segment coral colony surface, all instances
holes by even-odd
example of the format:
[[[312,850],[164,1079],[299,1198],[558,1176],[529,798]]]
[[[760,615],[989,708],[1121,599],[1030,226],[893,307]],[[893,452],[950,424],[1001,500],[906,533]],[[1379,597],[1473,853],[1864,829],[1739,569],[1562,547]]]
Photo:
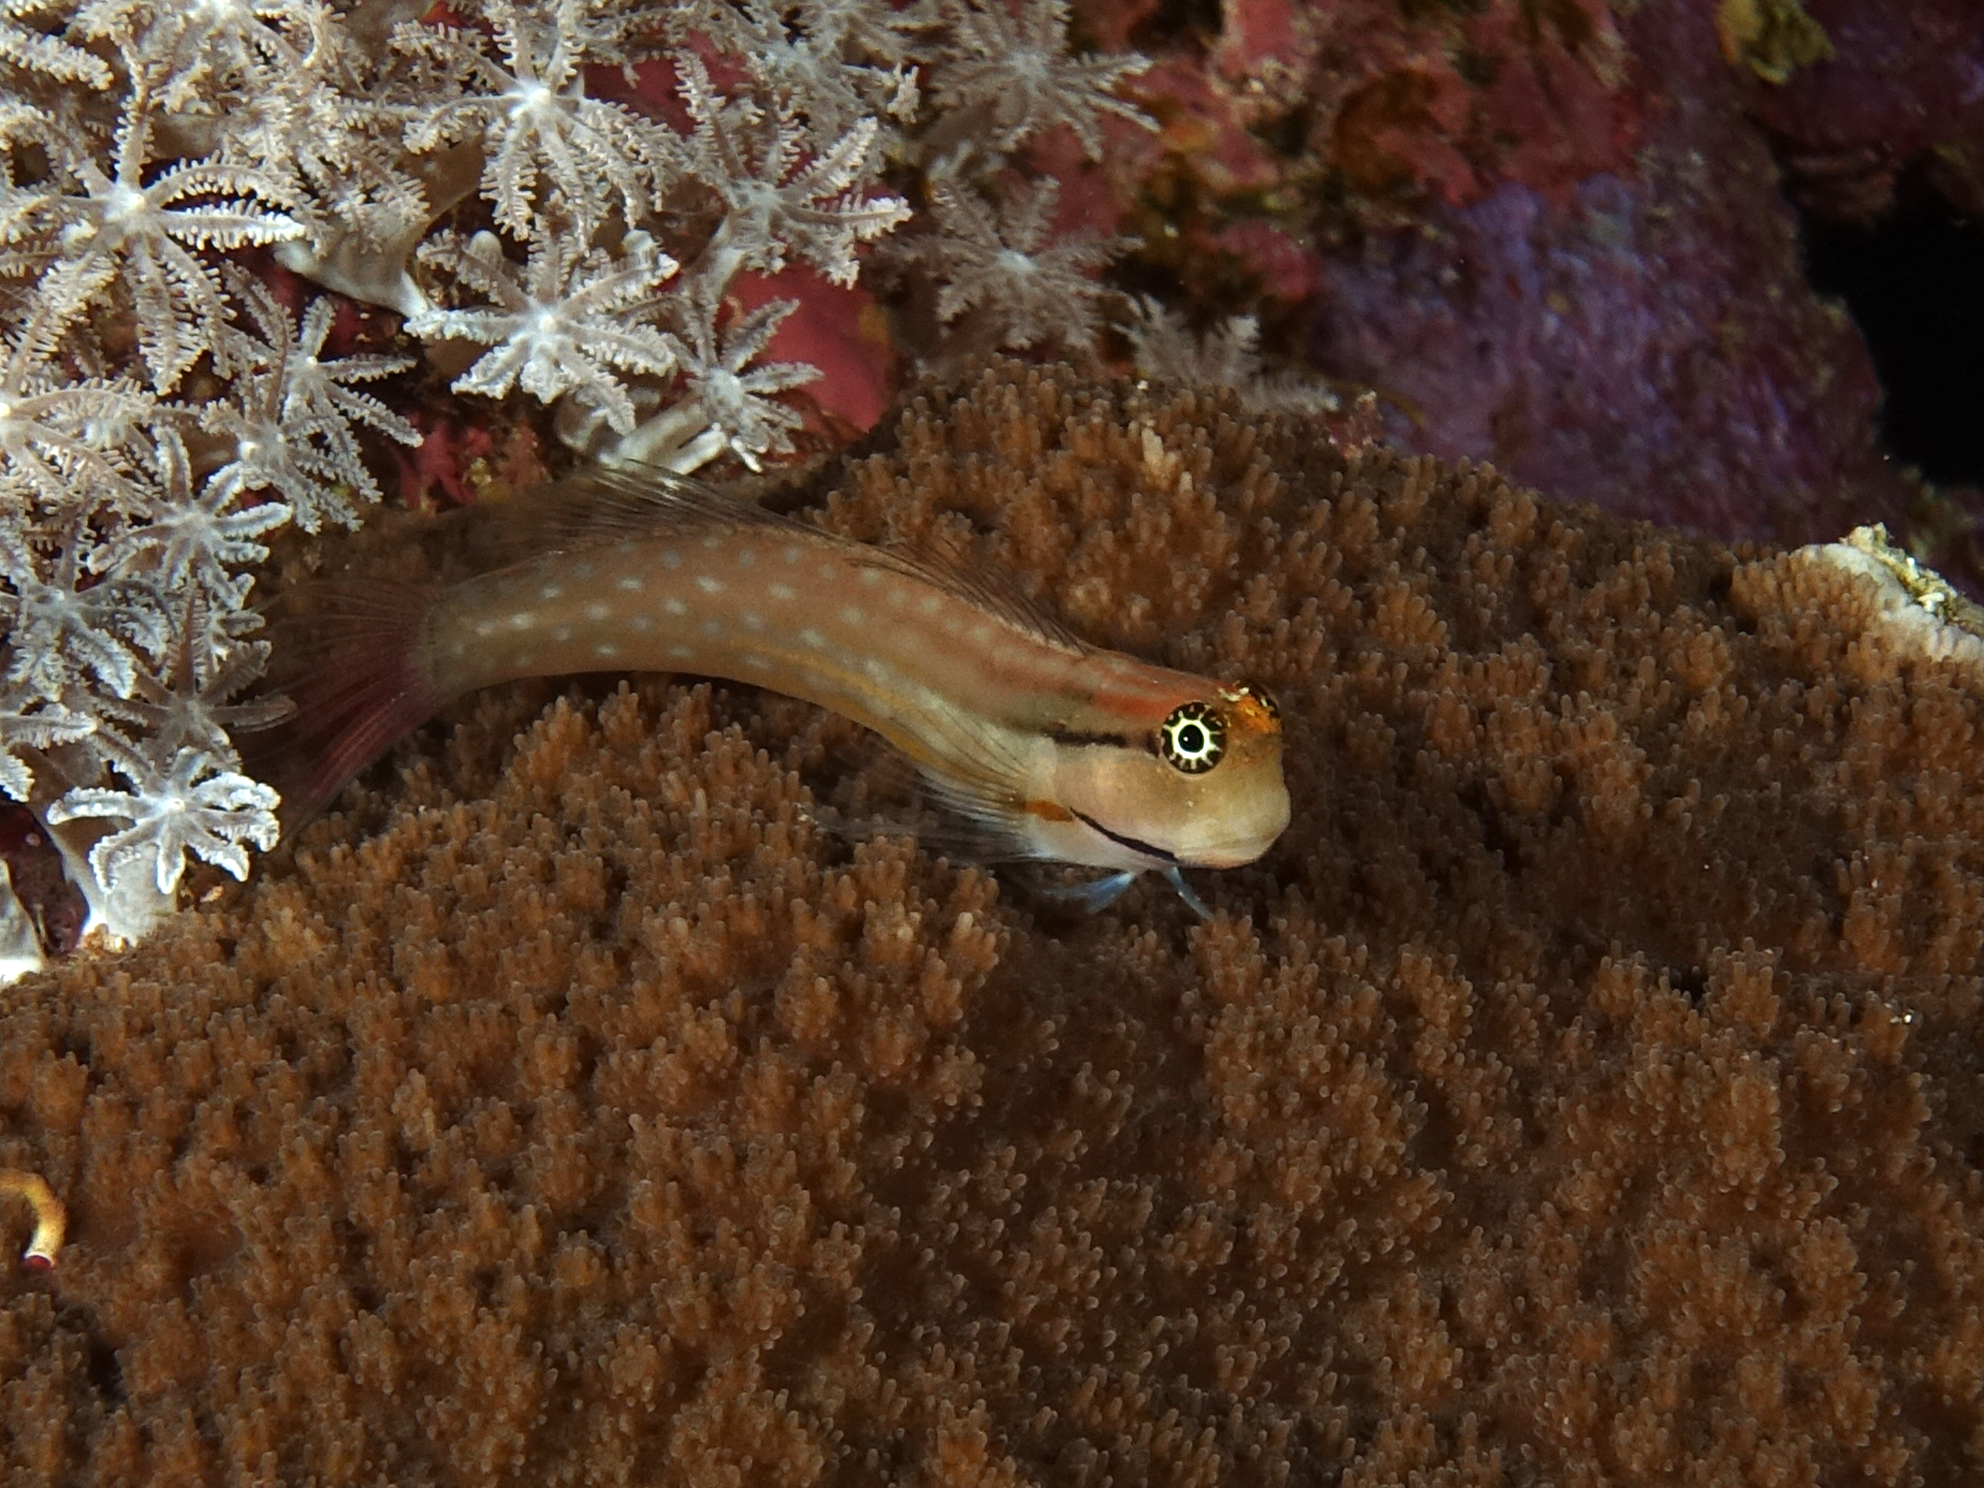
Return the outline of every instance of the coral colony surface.
[[[1984,1471],[1983,711],[1977,638],[1948,628],[1946,591],[1873,535],[1792,553],[1740,551],[1540,500],[1490,472],[1316,440],[1306,421],[1249,415],[1232,394],[1166,393],[1006,363],[908,410],[793,496],[816,521],[864,539],[940,540],[1104,643],[1272,688],[1287,719],[1294,825],[1259,865],[1199,877],[1209,921],[1154,886],[1093,917],[1060,912],[1011,874],[949,864],[900,835],[851,841],[818,828],[816,800],[856,809],[901,787],[852,725],[751,689],[671,677],[528,683],[482,695],[403,747],[243,886],[202,869],[213,895],[127,955],[78,958],[18,983],[0,1015],[0,1165],[41,1172],[68,1201],[71,1236],[55,1271],[0,1278],[0,1392],[17,1483],[1310,1484],[1961,1483]]]

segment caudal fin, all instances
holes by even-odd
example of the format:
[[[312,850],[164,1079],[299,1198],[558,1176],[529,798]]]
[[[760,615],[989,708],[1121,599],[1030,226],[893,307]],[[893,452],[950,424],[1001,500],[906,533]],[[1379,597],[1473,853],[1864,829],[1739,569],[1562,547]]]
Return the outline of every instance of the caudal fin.
[[[295,709],[281,725],[241,739],[247,772],[281,792],[279,819],[287,837],[321,812],[343,785],[405,734],[427,720],[448,700],[436,690],[421,653],[421,637],[434,592],[429,587],[384,583],[341,583],[313,586],[282,607],[271,632],[273,689],[292,700]]]

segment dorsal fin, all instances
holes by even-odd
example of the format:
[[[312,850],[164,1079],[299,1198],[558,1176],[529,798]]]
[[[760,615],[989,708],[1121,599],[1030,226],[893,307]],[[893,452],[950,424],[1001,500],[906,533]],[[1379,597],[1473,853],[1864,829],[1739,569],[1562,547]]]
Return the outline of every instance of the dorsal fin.
[[[524,498],[516,517],[522,558],[550,549],[572,549],[631,538],[640,539],[712,526],[793,529],[813,534],[816,530],[687,476],[653,465],[630,463],[614,466],[591,466],[560,479]]]
[[[961,552],[940,550],[913,551],[896,548],[863,547],[883,561],[878,565],[917,576],[956,592],[1040,642],[1084,656],[1096,649],[1043,610],[1020,590],[1010,574],[998,569],[973,568]]]
[[[657,466],[631,463],[617,466],[594,466],[560,480],[527,500],[518,514],[514,558],[520,561],[553,549],[568,550],[598,544],[694,531],[708,526],[739,527],[799,533],[847,549],[852,562],[910,576],[955,593],[1041,642],[1083,656],[1095,649],[1021,593],[1009,575],[971,567],[958,553],[916,551],[857,542],[742,500],[700,481]]]

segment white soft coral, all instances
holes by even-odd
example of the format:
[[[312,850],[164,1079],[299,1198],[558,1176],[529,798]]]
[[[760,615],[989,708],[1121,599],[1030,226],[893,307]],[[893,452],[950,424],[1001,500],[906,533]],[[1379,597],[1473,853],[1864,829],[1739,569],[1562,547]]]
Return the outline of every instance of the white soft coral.
[[[710,276],[725,282],[738,267],[776,274],[791,255],[810,264],[836,284],[851,285],[858,275],[855,245],[874,239],[909,218],[909,208],[900,197],[862,195],[879,126],[873,117],[860,119],[835,141],[822,145],[793,102],[778,98],[769,112],[750,99],[722,97],[713,87],[706,68],[689,52],[678,56],[682,98],[696,126],[686,150],[686,167],[722,199],[726,214],[706,256]]]
[[[213,352],[218,369],[227,372],[222,339],[229,312],[217,271],[201,251],[265,244],[300,235],[302,228],[281,210],[294,199],[289,184],[271,171],[214,157],[177,161],[148,176],[157,121],[154,102],[142,80],[135,82],[115,130],[110,171],[104,169],[87,134],[75,134],[50,117],[33,130],[57,167],[45,182],[9,192],[10,235],[21,250],[42,255],[48,263],[40,291],[47,298],[77,307],[108,287],[119,292],[135,321],[138,348],[156,392],[171,392],[203,353]]]
[[[1151,129],[1157,127],[1149,117],[1114,91],[1124,79],[1145,70],[1149,62],[1135,54],[1094,57],[1070,56],[1066,32],[1069,15],[1067,0],[1019,0],[1017,7],[1004,0],[952,0],[943,10],[953,29],[953,39],[934,71],[936,100],[965,120],[979,115],[990,123],[993,143],[1008,152],[1027,139],[1062,125],[1071,130],[1090,159],[1102,156],[1102,116],[1112,115]]]
[[[582,408],[599,413],[621,435],[632,431],[636,413],[621,373],[667,377],[678,360],[673,340],[640,318],[652,310],[653,291],[676,270],[676,264],[642,235],[632,235],[617,259],[599,250],[586,251],[570,233],[533,246],[524,267],[509,261],[495,235],[481,232],[468,240],[447,234],[422,249],[421,260],[449,273],[470,290],[489,296],[494,303],[430,311],[409,321],[409,330],[426,337],[472,341],[491,348],[452,384],[454,390],[501,398],[516,386],[547,403],[568,395]]]
[[[89,862],[105,903],[94,907],[111,925],[148,923],[159,901],[169,902],[184,872],[188,852],[244,880],[249,869],[245,842],[265,851],[273,847],[280,833],[274,812],[280,800],[274,790],[226,767],[227,762],[202,749],[180,747],[163,770],[145,755],[114,742],[114,735],[104,734],[97,746],[108,750],[113,767],[128,781],[128,789],[74,788],[48,809],[47,820],[55,825],[86,820],[123,821],[128,825],[101,835],[89,849]]]
[[[740,316],[719,335],[715,309],[701,294],[687,298],[685,337],[681,358],[684,381],[709,429],[749,468],[758,470],[761,457],[790,450],[790,433],[801,425],[799,414],[773,396],[813,381],[822,374],[805,363],[754,363],[766,350],[780,325],[799,302],[777,299]]]
[[[936,219],[945,233],[917,240],[908,250],[925,263],[939,283],[937,314],[947,325],[970,312],[983,322],[999,345],[1015,349],[1053,342],[1071,349],[1087,347],[1093,339],[1099,299],[1113,293],[1095,279],[1099,270],[1129,245],[1125,239],[1052,239],[1052,218],[1059,187],[1051,178],[1020,186],[998,213],[970,186],[945,173],[933,172],[931,188]]]
[[[426,153],[447,142],[474,138],[485,154],[481,182],[498,224],[522,239],[534,235],[542,181],[554,219],[588,237],[617,202],[624,226],[635,226],[646,216],[673,173],[674,135],[619,104],[585,95],[585,63],[621,60],[620,37],[632,17],[605,22],[577,0],[558,0],[543,11],[502,0],[481,0],[501,61],[489,55],[489,39],[474,31],[404,24],[394,32],[393,47],[422,61],[429,76],[421,91],[439,100],[411,107],[404,137],[409,150]]]
[[[344,384],[374,380],[413,366],[408,357],[363,355],[327,360],[320,358],[335,306],[321,297],[306,309],[299,329],[262,284],[238,273],[229,275],[230,284],[261,332],[259,338],[236,333],[234,357],[252,369],[237,379],[232,396],[208,404],[202,421],[233,441],[233,458],[210,476],[201,504],[185,497],[189,509],[204,503],[221,511],[238,494],[272,488],[282,495],[301,528],[314,532],[327,521],[357,526],[359,501],[377,501],[380,488],[362,458],[353,425],[368,426],[405,445],[420,444],[421,431],[376,399]]]

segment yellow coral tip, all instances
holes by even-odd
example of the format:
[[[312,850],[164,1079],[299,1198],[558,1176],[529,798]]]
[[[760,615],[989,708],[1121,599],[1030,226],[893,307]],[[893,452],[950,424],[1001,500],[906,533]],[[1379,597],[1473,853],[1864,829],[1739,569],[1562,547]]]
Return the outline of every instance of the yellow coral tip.
[[[0,1170],[0,1195],[11,1194],[25,1199],[33,1210],[37,1224],[22,1258],[23,1264],[31,1269],[52,1270],[66,1233],[66,1211],[45,1180],[38,1175],[18,1170]]]

